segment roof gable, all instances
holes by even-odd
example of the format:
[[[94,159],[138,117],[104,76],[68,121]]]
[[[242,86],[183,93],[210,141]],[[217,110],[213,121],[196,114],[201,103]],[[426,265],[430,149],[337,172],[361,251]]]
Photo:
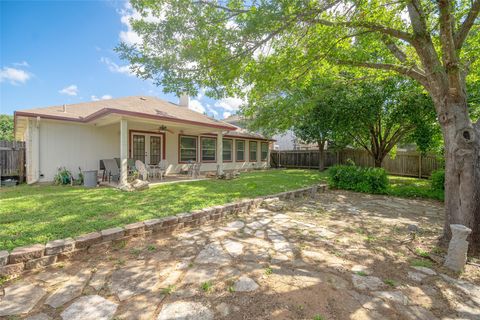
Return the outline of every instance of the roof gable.
[[[235,127],[224,122],[219,121],[189,109],[154,97],[146,96],[133,96],[127,97],[74,104],[16,111],[14,115],[21,116],[38,116],[46,118],[70,121],[89,122],[108,113],[114,113],[125,114],[142,117],[163,119],[172,121],[193,123],[230,130],[235,130]]]

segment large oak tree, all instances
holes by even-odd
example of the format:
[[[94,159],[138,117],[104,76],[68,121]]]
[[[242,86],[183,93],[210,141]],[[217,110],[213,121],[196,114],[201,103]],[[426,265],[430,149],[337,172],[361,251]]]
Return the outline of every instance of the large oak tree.
[[[353,0],[307,0],[301,1],[279,0],[242,1],[238,0],[215,1],[201,0],[132,0],[132,6],[144,16],[132,22],[133,29],[142,37],[142,43],[132,46],[123,44],[119,47],[122,57],[131,61],[133,69],[142,77],[152,79],[170,92],[196,92],[200,86],[210,89],[206,92],[213,97],[247,95],[249,105],[253,105],[265,96],[276,92],[275,88],[306,84],[311,79],[335,66],[345,66],[394,72],[413,79],[422,85],[432,98],[445,143],[446,173],[446,215],[444,231],[445,240],[450,236],[450,224],[459,223],[474,229],[469,239],[471,251],[479,252],[480,245],[480,122],[472,123],[468,107],[467,78],[479,70],[475,61],[480,50],[480,35],[478,17],[480,9],[480,0],[436,0],[365,1]]]

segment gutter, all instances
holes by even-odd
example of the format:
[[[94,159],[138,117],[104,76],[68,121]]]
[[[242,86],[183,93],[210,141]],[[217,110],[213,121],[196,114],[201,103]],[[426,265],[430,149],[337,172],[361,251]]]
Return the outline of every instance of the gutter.
[[[15,115],[27,117],[40,117],[46,119],[69,121],[83,123],[87,123],[106,115],[111,114],[117,114],[150,119],[159,120],[169,121],[173,122],[189,124],[200,126],[204,126],[227,130],[236,130],[237,128],[232,126],[226,125],[220,125],[210,124],[202,122],[190,120],[181,119],[172,117],[161,116],[142,113],[138,112],[121,110],[110,108],[104,108],[84,118],[71,118],[62,116],[48,115],[41,114],[28,112],[16,111]]]

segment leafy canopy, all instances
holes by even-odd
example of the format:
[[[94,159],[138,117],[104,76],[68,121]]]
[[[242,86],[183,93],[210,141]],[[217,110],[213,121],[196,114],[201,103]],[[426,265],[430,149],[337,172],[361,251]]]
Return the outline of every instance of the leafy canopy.
[[[450,17],[440,11],[440,4],[425,0],[400,1],[316,0],[297,1],[279,0],[227,1],[187,0],[131,0],[133,8],[142,14],[142,18],[131,21],[133,28],[143,39],[142,43],[131,46],[122,44],[117,48],[123,58],[128,59],[139,76],[152,79],[169,92],[196,94],[200,87],[207,88],[207,95],[217,98],[228,96],[248,96],[248,102],[253,105],[267,95],[281,93],[298,86],[307,86],[320,75],[336,73],[338,69],[348,65],[349,72],[357,72],[356,67],[395,72],[415,79],[430,90],[423,64],[427,63],[420,56],[421,47],[417,38],[424,29],[430,38],[437,56],[441,57],[443,53],[439,20]],[[452,25],[455,31],[455,44],[460,54],[460,66],[465,72],[470,70],[469,81],[479,81],[478,63],[475,59],[480,51],[480,38],[479,25],[474,22],[480,8],[480,1],[460,0],[453,2],[447,2]],[[437,71],[447,67],[439,64]]]
[[[0,115],[0,140],[13,141],[14,139],[14,135],[13,133],[14,129],[14,125],[13,116],[7,115]]]

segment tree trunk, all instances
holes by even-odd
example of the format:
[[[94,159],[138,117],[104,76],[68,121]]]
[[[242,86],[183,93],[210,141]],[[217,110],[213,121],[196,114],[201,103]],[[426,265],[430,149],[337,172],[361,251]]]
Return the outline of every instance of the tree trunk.
[[[444,111],[439,114],[439,121],[441,125],[445,144],[445,205],[446,215],[444,227],[443,239],[446,243],[451,237],[450,224],[461,224],[473,230],[468,239],[469,243],[469,254],[474,255],[480,253],[480,128],[473,126],[469,118],[467,104],[465,99],[448,99],[452,96],[440,100],[434,99],[440,106],[436,109]]]
[[[381,157],[381,158],[378,156],[374,158],[374,166],[377,168],[381,168],[382,166],[383,158],[385,157]]]
[[[325,149],[324,151],[325,142],[323,141],[318,141],[319,151],[319,171],[321,171],[325,170]]]

